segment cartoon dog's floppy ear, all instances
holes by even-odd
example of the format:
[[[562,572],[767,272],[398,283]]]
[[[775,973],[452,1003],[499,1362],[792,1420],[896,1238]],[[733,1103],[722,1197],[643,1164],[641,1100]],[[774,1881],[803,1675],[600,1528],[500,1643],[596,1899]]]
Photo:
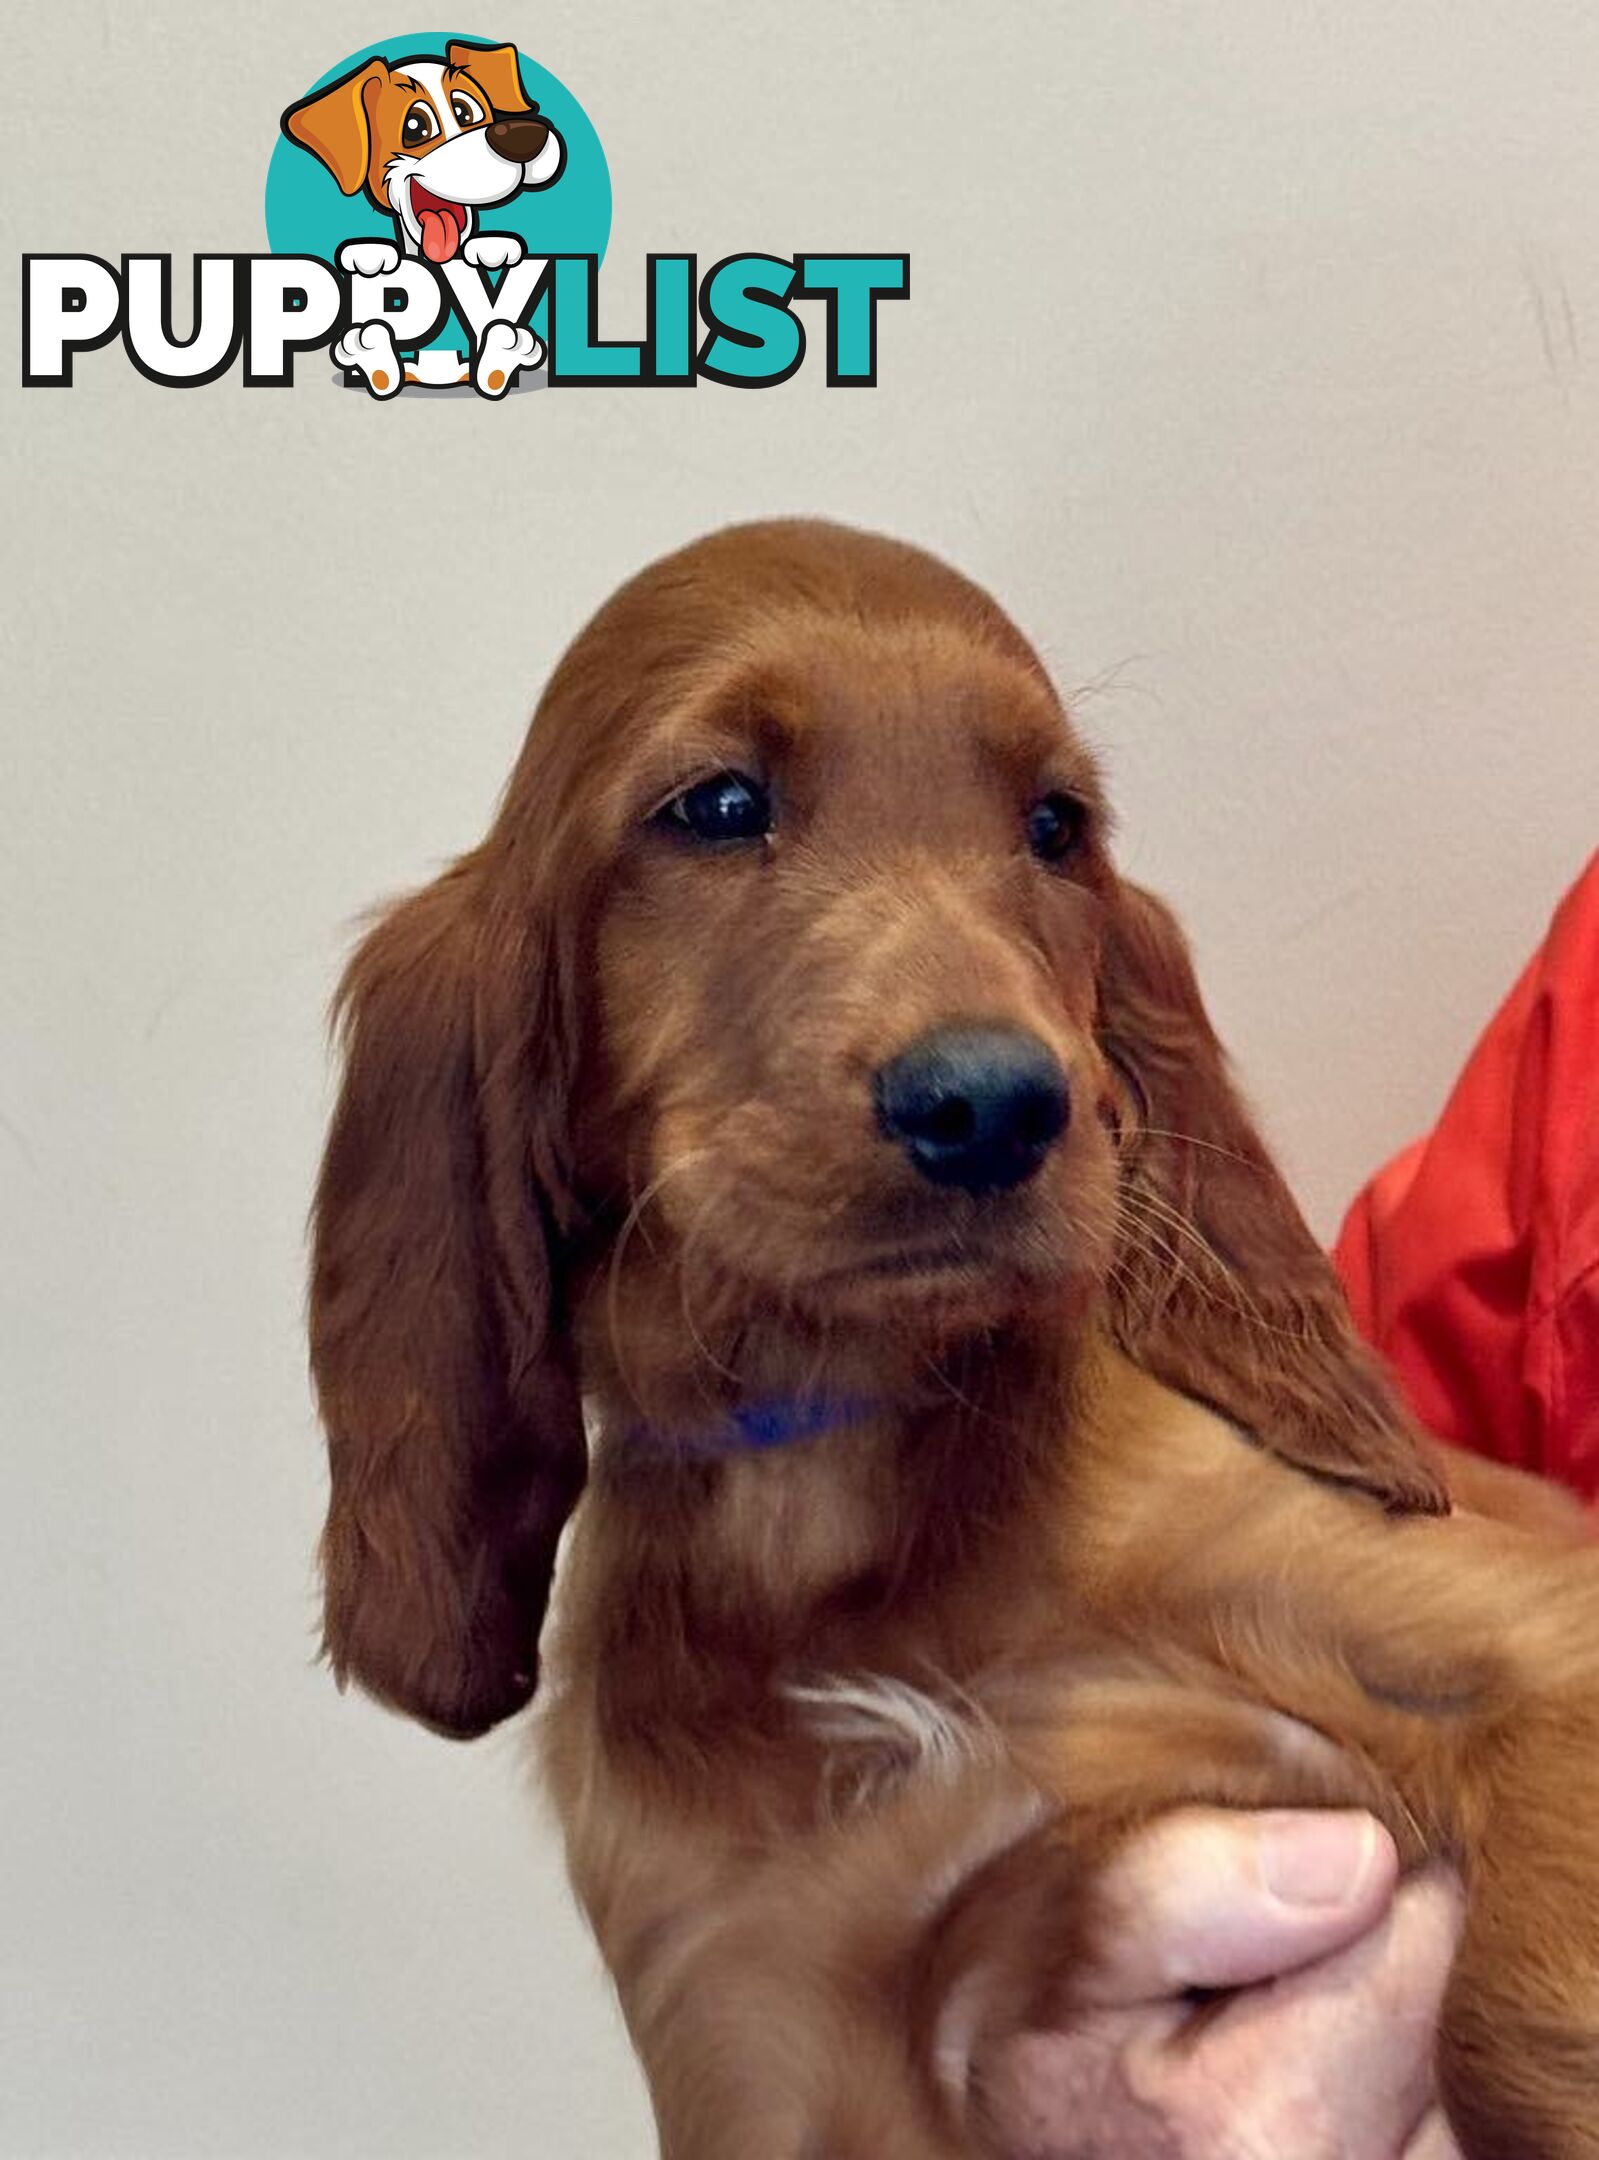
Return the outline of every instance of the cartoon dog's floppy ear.
[[[356,195],[367,182],[371,159],[370,97],[389,79],[388,65],[377,58],[326,88],[286,110],[280,119],[284,134],[318,158],[333,175],[345,196]]]
[[[474,1736],[521,1707],[535,1690],[538,1635],[559,1536],[584,1480],[584,1448],[577,1382],[560,1340],[550,1209],[534,1182],[535,1168],[560,1161],[565,1092],[552,1044],[540,1039],[537,939],[523,920],[496,926],[479,860],[471,858],[384,916],[356,951],[339,995],[345,1073],[315,1199],[310,1323],[312,1367],[329,1445],[332,1496],[322,1544],[326,1652],[337,1675],[450,1736]]]
[[[523,112],[532,109],[520,78],[517,50],[513,44],[487,47],[452,41],[446,47],[448,66],[468,72],[486,94],[496,114]]]
[[[1356,1334],[1330,1262],[1310,1233],[1235,1090],[1200,995],[1185,940],[1169,910],[1156,897],[1122,880],[1111,897],[1102,965],[1100,1034],[1104,1048],[1129,1084],[1135,1105],[1123,1148],[1121,1240],[1111,1290],[1113,1331],[1132,1357],[1165,1383],[1218,1409],[1273,1452],[1304,1470],[1365,1490],[1393,1510],[1447,1512],[1442,1482],[1384,1370]]]

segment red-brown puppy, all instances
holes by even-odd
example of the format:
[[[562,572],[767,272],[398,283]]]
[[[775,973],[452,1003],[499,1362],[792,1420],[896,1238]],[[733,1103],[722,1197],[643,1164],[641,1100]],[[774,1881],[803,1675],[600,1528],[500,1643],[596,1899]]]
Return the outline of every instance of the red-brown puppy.
[[[334,1483],[324,1547],[328,1649],[338,1674],[448,1733],[477,1733],[527,1702],[555,1547],[585,1479],[585,1409],[598,1446],[566,1558],[542,1738],[577,1886],[617,1980],[672,2160],[923,2160],[984,2149],[983,2068],[996,2041],[1063,2012],[1095,1921],[1095,1870],[1127,1831],[1176,1802],[1367,1804],[1413,1857],[1444,1853],[1466,1870],[1471,1911],[1445,2014],[1441,2070],[1451,2122],[1474,2160],[1599,2155],[1599,1575],[1590,1559],[1488,1522],[1450,1517],[1433,1461],[1350,1328],[1334,1283],[1234,1095],[1172,919],[1113,869],[1099,782],[1035,655],[990,598],[913,548],[833,527],[792,522],[720,533],[645,571],[600,611],[556,669],[488,839],[369,933],[344,985],[346,1075],[318,1194],[312,1333]]]

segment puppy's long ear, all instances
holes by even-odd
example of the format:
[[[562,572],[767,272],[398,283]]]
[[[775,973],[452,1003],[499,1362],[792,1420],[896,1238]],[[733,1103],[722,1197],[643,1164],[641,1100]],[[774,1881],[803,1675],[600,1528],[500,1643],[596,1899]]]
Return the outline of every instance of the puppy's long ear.
[[[551,1230],[534,1175],[558,1153],[551,1122],[564,1114],[549,1045],[531,1038],[541,1000],[525,928],[495,929],[472,858],[384,917],[356,951],[339,996],[345,1070],[315,1202],[310,1324],[313,1371],[329,1444],[332,1498],[322,1544],[326,1651],[337,1675],[451,1736],[473,1736],[524,1705],[536,1685],[538,1635],[559,1535],[584,1479],[584,1450],[576,1378],[559,1348]]]
[[[366,184],[371,162],[370,98],[389,77],[387,64],[376,59],[285,111],[280,119],[283,133],[317,157],[333,175],[345,196],[354,196]]]
[[[1449,1505],[1439,1476],[1383,1369],[1356,1334],[1330,1263],[1310,1233],[1233,1087],[1223,1052],[1206,1014],[1183,935],[1163,902],[1123,882],[1110,903],[1101,985],[1101,1041],[1139,1098],[1126,1140],[1123,1174],[1123,1229],[1112,1296],[1113,1327],[1127,1352],[1164,1382],[1217,1408],[1275,1453],[1309,1472],[1364,1489],[1395,1510],[1442,1512]]]

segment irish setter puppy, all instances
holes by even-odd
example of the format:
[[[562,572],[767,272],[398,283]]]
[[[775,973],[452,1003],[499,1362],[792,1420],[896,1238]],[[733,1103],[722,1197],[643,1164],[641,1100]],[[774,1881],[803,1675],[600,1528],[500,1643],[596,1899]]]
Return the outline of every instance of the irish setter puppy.
[[[475,1735],[529,1702],[556,1546],[573,1509],[538,1731],[578,1890],[617,1983],[670,2160],[939,2160],[990,2149],[984,2070],[1007,2037],[1063,2018],[1096,1926],[1095,1877],[1117,1842],[1174,1803],[1364,1805],[1384,1819],[1410,1861],[1445,1854],[1465,1871],[1471,1909],[1444,2015],[1439,2072],[1450,2121],[1474,2160],[1599,2156],[1599,1574],[1588,1555],[1449,1509],[1435,1460],[1351,1328],[1333,1279],[1238,1101],[1171,915],[1114,870],[1100,782],[1035,654],[991,598],[912,547],[819,523],[772,523],[719,533],[646,570],[605,605],[557,666],[488,838],[369,931],[342,989],[345,1077],[316,1201],[311,1341],[333,1475],[324,1546],[327,1650],[337,1674],[446,1734]]]

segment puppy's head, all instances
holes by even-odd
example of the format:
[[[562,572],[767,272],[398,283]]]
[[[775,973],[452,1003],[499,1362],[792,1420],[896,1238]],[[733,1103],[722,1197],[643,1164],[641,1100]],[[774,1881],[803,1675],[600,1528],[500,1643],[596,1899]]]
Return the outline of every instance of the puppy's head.
[[[1097,969],[1110,873],[1098,779],[1034,655],[987,596],[909,547],[831,528],[780,525],[717,536],[633,584],[588,628],[554,681],[528,767],[560,763],[559,729],[582,747],[571,790],[604,878],[593,922],[594,1064],[578,1151],[588,1177],[643,1204],[653,1249],[672,1241],[695,1314],[790,1315],[815,1329],[956,1328],[997,1320],[1076,1273],[1102,1273],[1115,1231],[1117,1076],[1096,1042]]]
[[[1111,868],[1099,781],[1030,647],[990,599],[938,562],[895,542],[815,524],[775,524],[717,534],[644,572],[602,609],[555,670],[488,840],[448,875],[383,918],[357,954],[344,989],[346,1075],[317,1200],[311,1339],[334,1474],[325,1556],[329,1649],[339,1672],[449,1731],[475,1732],[527,1699],[555,1542],[584,1475],[575,1339],[597,1337],[625,1383],[629,1313],[663,1312],[670,1357],[726,1362],[753,1332],[792,1329],[813,1345],[907,1342],[927,1354],[1035,1311],[1057,1326],[1073,1294],[1103,1294],[1127,1347],[1313,1467],[1409,1499],[1410,1454],[1382,1431],[1387,1399],[1358,1360],[1322,1261],[1233,1098],[1171,918]],[[630,1254],[643,1286],[619,1314],[613,1287]]]
[[[421,56],[393,64],[377,58],[290,108],[282,116],[283,131],[327,166],[346,196],[364,192],[374,204],[398,217],[413,246],[435,263],[450,261],[467,235],[472,209],[506,201],[524,187],[547,187],[558,175],[565,152],[560,137],[525,94],[515,48],[451,43],[443,59]]]

